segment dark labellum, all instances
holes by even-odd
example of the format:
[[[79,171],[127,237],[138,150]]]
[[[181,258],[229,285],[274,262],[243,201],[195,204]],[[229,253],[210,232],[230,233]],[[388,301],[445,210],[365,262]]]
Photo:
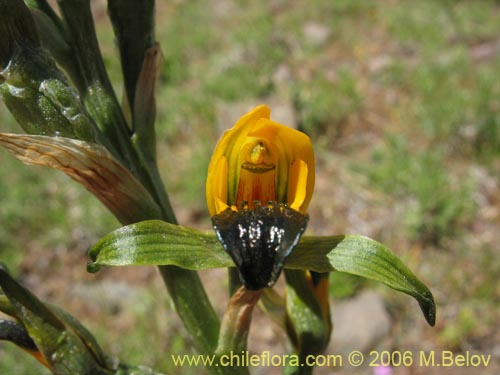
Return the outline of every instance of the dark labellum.
[[[297,244],[307,225],[308,216],[300,213],[284,204],[269,202],[265,207],[255,202],[255,209],[249,209],[244,206],[237,212],[228,208],[224,211],[212,217],[213,226],[218,237],[224,248],[230,255],[238,268],[241,281],[247,289],[258,290],[274,284],[281,272],[286,258]]]

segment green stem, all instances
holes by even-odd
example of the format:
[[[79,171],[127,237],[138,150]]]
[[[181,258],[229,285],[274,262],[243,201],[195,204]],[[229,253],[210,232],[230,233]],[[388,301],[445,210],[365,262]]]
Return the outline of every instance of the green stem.
[[[135,101],[134,97],[139,77],[146,57],[146,51],[154,45],[154,1],[149,0],[141,2],[125,0],[110,0],[108,4],[108,9],[118,40],[123,73],[129,106],[132,112],[132,120],[136,111],[148,111],[152,116],[148,124],[143,124],[136,130],[142,132],[133,136],[145,137],[143,132],[149,132],[149,136],[153,141],[148,143],[139,142],[135,143],[136,148],[142,161],[142,165],[146,170],[156,197],[162,209],[163,219],[168,222],[176,224],[177,220],[166,192],[157,165],[154,151],[154,81],[152,89],[153,93],[149,108],[134,108]],[[220,326],[218,318],[210,302],[199,277],[196,272],[183,269],[173,266],[159,266],[160,272],[178,313],[191,336],[199,353],[213,353],[216,348]]]
[[[156,162],[145,162],[141,160],[134,148],[131,139],[131,133],[117,100],[106,72],[98,46],[88,0],[58,0],[64,20],[69,27],[67,31],[72,42],[77,61],[85,86],[79,89],[83,94],[85,104],[92,116],[98,123],[106,138],[115,144],[122,159],[140,179],[145,186],[153,195],[162,208],[162,219],[171,223],[177,223],[176,219],[156,166]],[[191,271],[172,266],[161,266],[159,270],[167,287],[178,313],[191,336],[198,351],[202,353],[213,353],[216,348],[219,328],[219,321],[196,272]],[[144,56],[140,56],[141,64]]]
[[[259,300],[263,290],[253,291],[249,290],[242,286],[232,295],[229,301],[228,306],[224,315],[221,326],[216,354],[220,356],[225,355],[229,355],[233,353],[241,354],[246,352],[247,348],[247,340],[250,327],[253,309]],[[230,368],[226,368],[230,374],[248,374],[248,368],[244,366],[235,366]]]
[[[215,352],[217,346],[220,327],[219,320],[202,284],[197,272],[188,270],[173,266],[158,266],[159,270],[170,295],[176,307],[177,312],[191,336],[198,352],[202,353],[211,354]],[[154,172],[153,183],[159,194],[162,204],[164,219],[168,222],[176,224],[177,220],[168,200],[168,196],[165,191],[157,169],[158,168],[154,168]]]
[[[330,326],[329,317],[325,322],[325,318],[320,301],[315,296],[305,271],[293,270],[285,269],[286,283],[286,299],[287,321],[286,327],[288,335],[301,362],[305,366],[290,366],[286,368],[285,374],[290,375],[306,375],[312,373],[314,367],[306,366],[306,357],[309,355],[316,355],[322,353],[328,344],[330,336]]]
[[[217,345],[219,330],[219,321],[196,272],[190,271],[173,266],[160,266],[159,269],[178,313],[187,329],[190,333],[197,350],[203,354],[211,354],[215,352]]]

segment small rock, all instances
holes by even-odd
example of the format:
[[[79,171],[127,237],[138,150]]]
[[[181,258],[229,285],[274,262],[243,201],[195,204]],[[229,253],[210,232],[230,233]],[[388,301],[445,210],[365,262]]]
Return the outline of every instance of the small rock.
[[[225,102],[221,102],[216,105],[216,114],[218,130],[220,134],[234,125],[237,120],[243,115],[258,105],[265,104],[269,106],[271,110],[271,119],[282,124],[293,128],[297,128],[297,120],[291,101],[284,98],[276,96],[274,96],[264,99],[253,99],[235,103]]]
[[[239,118],[257,105],[262,104],[262,103],[256,100],[247,100],[239,102],[218,102],[215,109],[216,115],[217,126],[219,134],[221,134],[228,129],[232,127]]]
[[[346,301],[339,302],[333,306],[332,313],[332,318],[334,327],[332,340],[327,353],[347,354],[354,350],[365,352],[371,349],[389,333],[391,320],[384,303],[383,299],[377,294],[371,291],[366,291]]]
[[[271,119],[282,124],[295,129],[297,128],[298,124],[297,116],[291,101],[283,97],[279,96],[274,96],[267,99],[266,102],[271,109]]]
[[[289,66],[285,64],[280,64],[277,68],[272,75],[272,81],[274,85],[278,87],[289,84],[292,78],[292,74],[291,70]]]
[[[305,37],[308,42],[316,46],[320,46],[324,45],[327,41],[330,35],[330,29],[326,26],[322,24],[315,22],[309,22],[304,25],[302,30]]]

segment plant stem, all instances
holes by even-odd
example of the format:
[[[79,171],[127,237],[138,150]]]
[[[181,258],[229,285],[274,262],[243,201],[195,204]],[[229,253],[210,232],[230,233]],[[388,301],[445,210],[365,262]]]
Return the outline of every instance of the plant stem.
[[[237,355],[243,355],[247,350],[247,340],[250,327],[253,309],[259,300],[263,290],[253,291],[247,289],[242,285],[232,296],[229,301],[227,308],[222,321],[216,353],[219,357],[226,355],[230,356],[234,353]],[[227,373],[234,374],[248,374],[248,367],[240,363],[234,366],[223,367]]]
[[[121,110],[106,72],[98,46],[88,0],[57,0],[67,27],[67,31],[72,41],[84,87],[78,87],[83,94],[84,101],[93,118],[97,121],[106,138],[115,144],[121,158],[132,170],[151,193],[162,209],[162,219],[171,223],[177,223],[176,219],[156,166],[156,160],[146,162],[139,157],[131,141],[132,133]],[[161,266],[159,270],[179,314],[191,336],[198,351],[202,353],[213,353],[216,347],[219,328],[219,321],[196,272],[191,271],[172,266]],[[136,60],[141,61],[133,69],[140,69],[144,55],[136,47]],[[145,31],[147,41],[142,46],[146,48],[153,35]],[[135,87],[131,79],[127,79],[127,88]],[[149,26],[153,32],[153,23],[150,16]],[[124,36],[120,32],[117,37]],[[137,3],[128,1],[127,4]],[[128,68],[123,68],[126,73]]]
[[[287,332],[301,363],[306,364],[306,359],[308,355],[317,355],[323,352],[327,345],[330,337],[331,327],[329,317],[324,315],[322,307],[322,302],[316,296],[314,292],[313,286],[307,276],[307,271],[285,269],[286,287]],[[286,368],[285,374],[290,375],[306,375],[312,373],[313,367],[305,365],[303,366],[290,366]]]
[[[220,324],[198,276],[196,272],[187,270],[173,266],[160,266],[159,270],[168,289],[170,296],[174,302],[177,312],[191,336],[197,350],[203,354],[211,354],[215,352],[217,345]]]

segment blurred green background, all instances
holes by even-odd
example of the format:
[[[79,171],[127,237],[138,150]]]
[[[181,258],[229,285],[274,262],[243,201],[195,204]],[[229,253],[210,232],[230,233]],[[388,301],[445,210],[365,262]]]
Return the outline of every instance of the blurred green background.
[[[157,2],[157,40],[161,43],[164,56],[163,72],[158,89],[158,153],[162,174],[181,224],[210,230],[203,189],[210,155],[221,132],[255,104],[269,103],[274,120],[296,127],[310,135],[317,151],[316,191],[311,204],[309,234],[359,233],[375,238],[392,248],[433,291],[439,309],[436,328],[427,327],[414,300],[383,287],[340,274],[332,275],[332,306],[369,288],[381,295],[391,318],[391,331],[376,347],[397,350],[471,350],[494,355],[490,369],[470,369],[470,373],[500,369],[500,283],[500,251],[497,240],[500,227],[500,2],[483,0],[381,0],[253,1],[219,0],[215,2],[178,0]],[[109,352],[134,364],[144,364],[168,373],[199,374],[200,368],[174,369],[168,353],[193,353],[190,341],[176,316],[154,268],[107,269],[93,276],[85,272],[86,250],[101,236],[118,227],[118,222],[87,192],[59,172],[25,166],[0,149],[0,257],[16,276],[41,298],[60,305],[85,322]],[[92,1],[104,58],[119,96],[122,92],[121,73],[105,1]],[[48,373],[12,345],[0,343],[0,374],[15,375]],[[265,332],[252,331],[251,350],[283,352],[282,336],[266,326]],[[225,272],[211,271],[202,274],[221,314],[227,301]],[[21,132],[5,107],[0,103],[1,132]],[[397,374],[407,374],[411,369],[397,368]],[[270,323],[260,314],[255,318]],[[436,368],[425,373],[441,373]]]

